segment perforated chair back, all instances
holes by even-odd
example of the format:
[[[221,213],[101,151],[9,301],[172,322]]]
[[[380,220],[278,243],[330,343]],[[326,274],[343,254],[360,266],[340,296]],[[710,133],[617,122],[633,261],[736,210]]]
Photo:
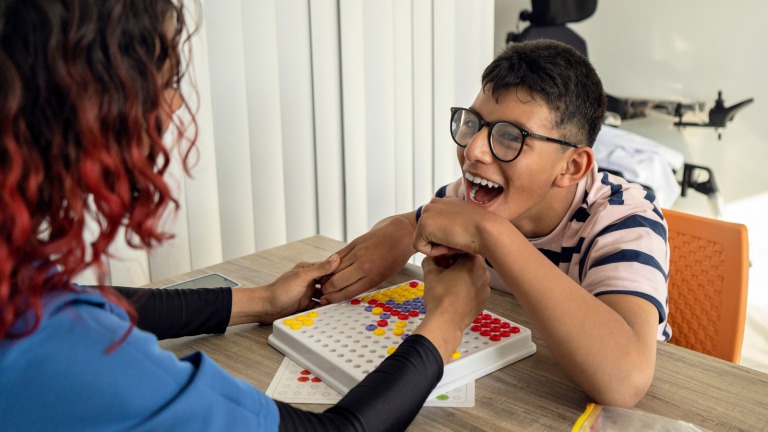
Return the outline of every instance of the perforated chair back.
[[[671,210],[662,210],[669,228],[670,264],[668,285],[669,289],[669,322],[672,329],[671,343],[735,363],[739,362],[744,333],[749,266],[747,230],[745,225],[707,218]]]

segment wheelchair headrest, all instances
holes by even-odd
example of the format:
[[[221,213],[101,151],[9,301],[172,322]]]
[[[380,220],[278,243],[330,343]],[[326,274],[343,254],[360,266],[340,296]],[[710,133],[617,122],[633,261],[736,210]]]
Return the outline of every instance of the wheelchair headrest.
[[[589,17],[595,12],[597,5],[597,0],[531,0],[532,11],[523,11],[520,16],[520,20],[530,21],[532,25],[539,26],[543,26],[558,25],[581,21]]]

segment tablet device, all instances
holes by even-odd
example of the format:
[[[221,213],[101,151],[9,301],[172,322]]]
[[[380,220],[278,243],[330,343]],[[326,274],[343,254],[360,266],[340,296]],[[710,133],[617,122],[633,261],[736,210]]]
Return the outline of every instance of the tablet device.
[[[229,287],[236,287],[240,286],[240,283],[218,273],[210,273],[195,278],[169,285],[163,288],[206,288]]]

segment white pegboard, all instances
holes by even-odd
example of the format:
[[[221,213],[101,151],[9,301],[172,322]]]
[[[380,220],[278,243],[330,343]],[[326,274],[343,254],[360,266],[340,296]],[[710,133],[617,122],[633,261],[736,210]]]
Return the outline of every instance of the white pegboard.
[[[269,343],[301,366],[312,371],[333,389],[343,395],[379,365],[422,321],[426,312],[422,304],[423,282],[413,281],[365,294],[349,301],[325,306],[306,313],[293,315],[274,322],[273,333],[268,339]],[[462,342],[445,368],[443,378],[430,396],[434,396],[454,389],[530,355],[537,351],[529,329],[484,310],[464,333]]]
[[[285,357],[265,394],[274,399],[289,403],[336,404],[341,400],[342,396],[324,383],[321,379],[291,360]],[[470,382],[463,386],[427,399],[423,405],[437,407],[473,407],[475,403],[475,382]]]

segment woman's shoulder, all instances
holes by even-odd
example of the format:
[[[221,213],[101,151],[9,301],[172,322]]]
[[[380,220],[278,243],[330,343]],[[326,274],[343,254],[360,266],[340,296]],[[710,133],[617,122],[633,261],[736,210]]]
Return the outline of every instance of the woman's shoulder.
[[[150,335],[133,328],[124,311],[111,307],[108,301],[96,291],[59,292],[44,296],[40,321],[33,332],[23,337],[3,340],[0,346],[0,387],[16,396],[0,404],[0,423],[18,425],[22,431],[37,421],[60,425],[64,429],[75,428],[80,424],[103,424],[99,421],[116,413],[114,407],[115,400],[126,399],[118,402],[123,413],[155,397],[129,396],[141,394],[139,384],[167,382],[173,375],[163,371],[162,382],[158,378],[158,369],[163,367],[159,362],[156,368],[146,368],[148,363],[157,363],[159,351],[156,340]],[[177,383],[183,385],[189,373],[178,373]],[[166,353],[170,358],[165,361],[176,361],[172,353]],[[155,394],[159,388],[146,388]],[[25,326],[32,320],[27,315]]]
[[[233,377],[202,353],[195,353],[187,359],[179,359],[172,353],[160,348],[154,335],[132,327],[124,312],[110,303],[97,292],[88,291],[63,294],[48,302],[37,331],[21,339],[3,341],[0,347],[0,388],[15,396],[0,403],[0,424],[18,426],[19,431],[55,424],[64,429],[149,429],[160,430],[181,427],[186,430],[194,418],[193,430],[216,430],[218,424],[238,430],[238,426],[260,424],[267,429],[277,424],[277,409],[272,401],[252,386]]]

